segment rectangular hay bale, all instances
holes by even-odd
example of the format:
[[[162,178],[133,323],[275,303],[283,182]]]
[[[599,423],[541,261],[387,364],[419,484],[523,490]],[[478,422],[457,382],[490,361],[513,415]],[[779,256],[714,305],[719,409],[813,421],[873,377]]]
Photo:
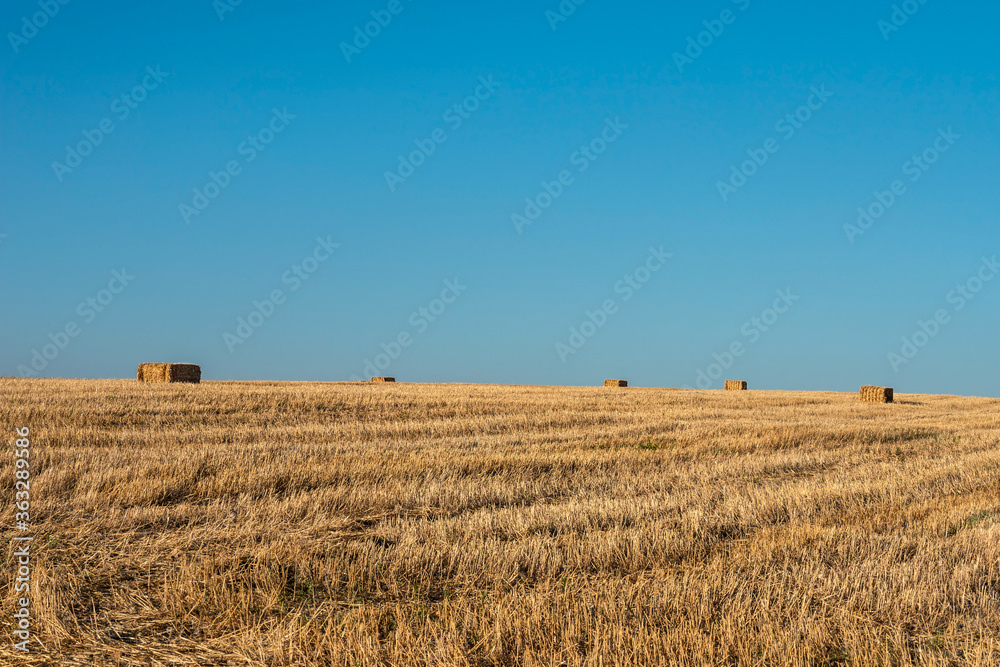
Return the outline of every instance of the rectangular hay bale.
[[[730,391],[742,391],[747,390],[748,386],[747,381],[739,380],[725,380],[724,389]]]
[[[884,387],[865,385],[860,388],[859,398],[862,402],[875,403],[893,403],[893,388],[889,387]]]
[[[162,363],[140,363],[137,372],[137,380],[140,382],[166,382],[166,364]]]
[[[184,363],[142,363],[138,365],[137,380],[141,382],[154,383],[200,383],[201,377],[201,370],[199,365]]]
[[[615,379],[607,379],[603,382],[605,387],[627,387],[628,385],[627,380]]]
[[[372,377],[370,382],[375,383],[394,383],[396,378],[387,376],[380,376],[378,377]]]

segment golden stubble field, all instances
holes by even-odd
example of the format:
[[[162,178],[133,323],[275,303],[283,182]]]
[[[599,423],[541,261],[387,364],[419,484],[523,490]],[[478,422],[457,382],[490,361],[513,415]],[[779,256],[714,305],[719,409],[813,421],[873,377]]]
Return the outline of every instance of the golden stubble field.
[[[24,658],[7,639],[0,650],[2,664],[379,665],[1000,665],[1000,400],[901,394],[892,405],[861,405],[853,394],[457,385],[206,382],[200,385],[143,385],[130,381],[0,379],[0,426],[8,444],[0,458],[0,521],[7,546],[14,535],[14,428],[31,428],[33,653]],[[12,630],[14,559],[8,546],[2,559],[3,629]]]

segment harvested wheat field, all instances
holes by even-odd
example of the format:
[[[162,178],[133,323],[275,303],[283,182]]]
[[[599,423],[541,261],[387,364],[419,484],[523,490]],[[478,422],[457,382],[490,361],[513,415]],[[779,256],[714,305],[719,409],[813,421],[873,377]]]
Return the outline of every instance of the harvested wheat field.
[[[15,426],[31,428],[33,654],[23,658],[6,642],[0,652],[4,664],[187,665],[1000,665],[1000,400],[896,394],[896,404],[862,404],[855,393],[742,392],[464,385],[271,383],[140,384],[135,381],[1,380],[0,424],[9,437],[2,464],[11,472]],[[4,591],[4,626],[9,635],[15,596],[11,577]],[[12,502],[3,501],[2,526],[9,545],[14,518]],[[13,474],[0,476],[3,497],[14,498]],[[3,558],[4,577],[15,570],[9,547]]]

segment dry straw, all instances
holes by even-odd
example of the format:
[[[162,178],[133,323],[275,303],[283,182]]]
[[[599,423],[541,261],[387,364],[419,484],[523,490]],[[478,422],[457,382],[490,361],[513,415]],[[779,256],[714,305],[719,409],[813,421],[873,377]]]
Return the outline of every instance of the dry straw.
[[[864,402],[875,403],[893,403],[893,388],[889,387],[880,387],[867,385],[860,388],[860,400]]]
[[[395,377],[382,376],[377,377],[372,377],[370,381],[373,383],[395,383]]]
[[[174,383],[180,382],[191,383],[199,383],[201,379],[201,371],[200,366],[194,364],[178,363],[143,363],[138,366],[137,375],[137,380],[141,382],[157,383],[161,382]]]
[[[0,377],[0,430],[26,424],[45,432],[46,498],[58,499],[60,509],[35,516],[37,532],[69,537],[49,540],[35,576],[32,656],[21,660],[6,640],[0,646],[0,665],[111,665],[95,655],[122,655],[121,664],[227,665],[283,667],[334,665],[592,665],[759,665],[810,667],[833,664],[939,667],[1000,667],[1000,516],[1000,450],[996,447],[1000,399],[924,395],[903,410],[858,403],[857,394],[757,391],[751,403],[706,391],[595,392],[573,387],[409,383],[380,395],[352,383],[212,382],[211,387],[148,388],[117,380],[30,380]],[[1,583],[4,611],[21,594]]]
[[[607,379],[603,382],[605,387],[627,387],[628,385],[627,380],[613,379]]]
[[[726,380],[724,388],[728,391],[742,391],[747,390],[748,386],[747,381],[739,380]]]

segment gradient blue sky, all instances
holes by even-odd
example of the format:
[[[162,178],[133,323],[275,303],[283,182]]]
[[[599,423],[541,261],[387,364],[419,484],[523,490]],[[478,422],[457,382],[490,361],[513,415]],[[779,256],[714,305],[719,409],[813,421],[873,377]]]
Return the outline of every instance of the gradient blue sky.
[[[588,385],[619,376],[638,386],[688,386],[735,342],[745,351],[719,376],[747,379],[752,388],[853,390],[867,382],[915,392],[1000,396],[997,378],[1000,280],[990,281],[959,309],[956,293],[999,249],[997,4],[928,1],[886,40],[877,22],[892,20],[893,2],[804,3],[721,0],[670,4],[586,1],[553,30],[545,11],[559,11],[557,1],[475,5],[401,0],[402,10],[348,63],[340,47],[390,2],[274,3],[245,0],[221,18],[211,0],[170,4],[69,2],[29,38],[12,45],[40,4],[18,0],[0,9],[0,235],[0,374],[17,375],[48,351],[41,377],[131,377],[140,361],[200,362],[206,379],[342,380],[361,375],[386,343],[408,334],[410,343],[381,373],[403,380]],[[843,229],[898,178],[907,189],[880,219],[851,244]],[[519,233],[510,219],[565,169],[574,180],[532,224]],[[187,225],[178,209],[233,159],[242,171]],[[724,202],[716,184],[772,137],[779,150]],[[384,175],[439,127],[448,138],[392,192]],[[231,353],[223,337],[277,288],[286,300]],[[106,118],[115,129],[60,182],[52,165]],[[556,347],[609,298],[616,312],[564,362]],[[296,116],[251,163],[238,146],[270,123],[275,107]],[[283,275],[315,250],[317,236],[341,244],[297,290]],[[674,56],[728,8],[732,21],[697,58],[678,69]],[[903,166],[949,128],[960,137],[913,183]],[[833,95],[788,139],[775,125],[823,85]],[[661,246],[673,256],[629,299],[615,287]],[[501,84],[456,130],[443,116],[473,93],[481,76]],[[608,118],[629,127],[580,173],[576,150],[599,136]],[[948,321],[896,370],[888,358],[942,309]],[[136,278],[92,318],[86,306],[122,268]],[[750,335],[780,288],[800,298],[757,338]],[[454,278],[468,287],[424,329],[419,316]],[[142,83],[149,66],[167,74],[124,119],[120,98]],[[80,329],[68,342],[57,334],[71,322]]]

